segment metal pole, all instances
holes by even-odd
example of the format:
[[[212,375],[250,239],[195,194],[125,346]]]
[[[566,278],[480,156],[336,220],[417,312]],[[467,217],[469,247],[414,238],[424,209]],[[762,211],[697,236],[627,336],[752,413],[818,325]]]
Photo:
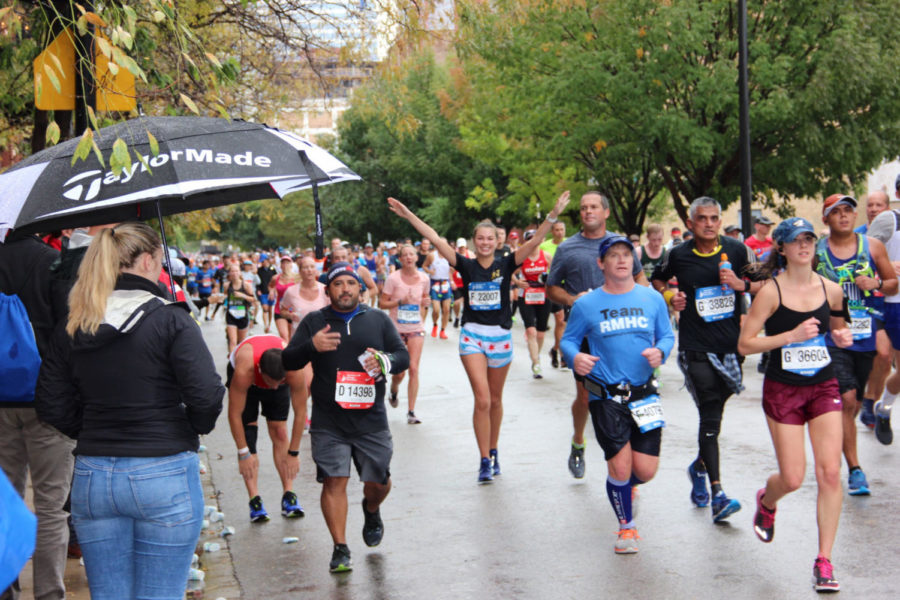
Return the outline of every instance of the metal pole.
[[[313,178],[312,183],[312,189],[315,211],[315,256],[318,261],[324,258],[324,238],[320,203],[318,193],[318,187],[316,182]]]
[[[747,11],[746,0],[738,0],[739,69],[739,91],[740,103],[739,126],[740,166],[741,196],[741,228],[745,239],[751,235],[751,206],[752,194],[751,171],[750,134],[749,104],[748,73]]]
[[[159,201],[155,202],[156,211],[159,222],[165,262],[169,278],[171,292],[173,301],[177,301],[174,278],[171,266],[171,260],[165,232],[163,218]]]
[[[87,107],[96,108],[96,99],[94,31],[94,26],[89,24],[85,35],[76,37],[76,71],[75,126],[75,136],[81,136],[89,126]],[[83,4],[86,11],[94,11],[93,2],[89,0]]]

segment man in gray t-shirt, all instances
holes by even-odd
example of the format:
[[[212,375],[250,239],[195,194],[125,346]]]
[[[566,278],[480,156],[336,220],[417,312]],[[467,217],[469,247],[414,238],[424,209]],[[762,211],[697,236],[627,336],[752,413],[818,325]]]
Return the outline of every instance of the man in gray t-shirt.
[[[547,281],[548,295],[551,301],[568,308],[582,295],[603,285],[605,277],[597,265],[600,243],[607,237],[615,234],[606,231],[606,222],[609,216],[609,201],[600,192],[590,191],[583,195],[580,202],[580,215],[582,230],[559,245],[554,255]],[[582,378],[576,375],[576,397],[572,405],[574,432],[568,465],[570,471],[575,478],[583,478],[585,470],[584,455],[584,431],[589,413],[588,406],[588,395],[581,382]],[[636,254],[634,258],[634,274],[636,282],[645,286],[649,285]]]

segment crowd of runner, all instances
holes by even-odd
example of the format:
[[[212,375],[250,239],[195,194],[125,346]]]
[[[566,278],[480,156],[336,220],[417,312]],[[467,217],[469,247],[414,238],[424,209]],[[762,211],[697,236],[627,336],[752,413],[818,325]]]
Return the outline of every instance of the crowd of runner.
[[[657,472],[665,417],[657,381],[658,367],[673,354],[697,410],[697,455],[685,468],[690,482],[686,495],[695,507],[709,507],[712,522],[725,521],[743,506],[724,489],[718,436],[728,398],[742,391],[744,357],[761,353],[762,403],[779,468],[756,494],[753,530],[763,542],[772,542],[778,500],[799,487],[806,472],[805,430],[812,444],[817,485],[818,552],[812,571],[816,591],[840,590],[830,559],[842,504],[841,455],[847,466],[847,493],[853,497],[873,493],[858,458],[855,420],[859,418],[881,444],[892,444],[890,412],[900,384],[900,289],[900,212],[890,211],[888,194],[873,191],[866,199],[867,224],[855,229],[859,203],[851,196],[834,194],[822,206],[823,233],[799,216],[776,223],[761,214],[754,221],[754,234],[743,240],[737,225],[724,225],[718,201],[702,196],[691,203],[685,232],[671,228],[667,244],[662,226],[649,224],[643,235],[623,236],[608,230],[609,201],[601,192],[588,192],[579,199],[578,228],[569,238],[560,217],[571,199],[565,191],[542,222],[508,232],[489,220],[476,225],[471,239],[448,240],[399,201],[389,197],[386,210],[407,221],[422,237],[358,245],[334,238],[320,260],[312,250],[283,247],[190,256],[175,253],[165,271],[147,232],[118,227],[74,231],[50,271],[54,322],[66,324],[69,337],[60,334],[39,344],[46,357],[34,404],[39,419],[80,440],[74,454],[89,462],[92,450],[86,440],[90,403],[61,412],[63,397],[84,382],[70,379],[71,364],[87,365],[82,354],[101,321],[73,321],[68,290],[102,261],[122,268],[109,302],[133,289],[185,302],[198,322],[221,321],[229,355],[212,358],[226,366],[227,415],[248,497],[251,522],[270,519],[259,493],[257,442],[260,416],[264,417],[283,491],[280,513],[288,519],[305,515],[293,490],[303,432],[309,432],[325,520],[335,545],[329,569],[338,573],[353,568],[346,537],[347,485],[352,463],[364,483],[364,542],[378,546],[385,531],[379,508],[391,490],[390,463],[393,450],[384,404],[396,408],[405,396],[407,423],[417,426],[421,359],[427,335],[442,344],[454,328],[462,364],[472,388],[478,484],[489,484],[502,474],[499,457],[504,383],[513,361],[513,322],[521,321],[531,377],[541,380],[545,367],[572,370],[575,389],[567,466],[575,479],[586,477],[585,430],[589,419],[607,464],[606,493],[620,528],[613,547],[617,554],[633,554],[640,548],[632,499]],[[97,560],[109,558],[109,549],[81,534],[97,530],[79,496],[72,509],[93,592],[104,598]],[[208,417],[216,408],[207,404],[205,421],[165,448],[191,451],[190,437],[209,430]],[[18,472],[24,458],[0,447],[0,464],[8,474]],[[16,287],[10,275],[0,271],[4,293]],[[77,270],[85,250],[90,247],[91,267]],[[99,452],[131,453],[104,441]],[[38,516],[59,531],[58,516]],[[47,567],[51,583],[62,576],[58,568]],[[137,456],[157,456],[153,444]],[[165,314],[182,328],[183,315]],[[139,236],[140,245],[128,245],[128,235]],[[47,236],[45,244],[60,244],[60,237]],[[154,292],[140,277],[158,283]]]

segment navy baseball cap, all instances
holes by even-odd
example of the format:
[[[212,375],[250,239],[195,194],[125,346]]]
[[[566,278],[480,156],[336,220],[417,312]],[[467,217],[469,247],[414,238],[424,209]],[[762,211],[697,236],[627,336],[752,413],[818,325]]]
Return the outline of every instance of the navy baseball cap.
[[[327,273],[327,283],[330,284],[335,279],[340,276],[344,276],[344,275],[352,277],[361,283],[361,280],[359,276],[353,268],[348,262],[338,262],[331,266]]]
[[[809,233],[815,238],[817,236],[814,228],[810,222],[803,218],[798,217],[794,217],[783,221],[776,227],[772,235],[773,240],[780,243],[787,243],[792,242],[800,235],[804,233]]]
[[[614,235],[604,239],[599,246],[599,258],[602,260],[611,247],[620,243],[627,245],[632,250],[634,250],[634,245],[627,237],[620,235]]]

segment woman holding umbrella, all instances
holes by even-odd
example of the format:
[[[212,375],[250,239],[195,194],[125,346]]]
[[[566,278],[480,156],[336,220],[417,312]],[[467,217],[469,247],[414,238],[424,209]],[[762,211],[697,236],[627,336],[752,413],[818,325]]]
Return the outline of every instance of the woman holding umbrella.
[[[204,498],[199,474],[198,435],[211,432],[222,407],[223,387],[200,330],[183,304],[166,302],[157,284],[162,264],[161,240],[150,226],[141,223],[127,223],[100,232],[92,242],[79,269],[79,276],[69,296],[70,310],[65,329],[58,328],[43,361],[35,396],[35,408],[40,419],[76,440],[71,513],[83,554],[92,599],[142,598],[182,599],[192,557],[201,529]]]
[[[477,224],[474,231],[475,258],[467,258],[457,252],[430,226],[413,214],[403,203],[391,197],[387,200],[390,210],[408,221],[423,237],[431,242],[437,250],[462,277],[466,290],[459,347],[462,362],[470,382],[474,396],[473,426],[481,459],[478,477],[479,483],[489,483],[500,471],[497,448],[503,412],[502,392],[512,357],[510,283],[512,274],[541,242],[569,202],[569,192],[565,191],[559,198],[545,221],[537,228],[534,237],[514,252],[496,259],[497,235],[495,226],[488,221]]]

